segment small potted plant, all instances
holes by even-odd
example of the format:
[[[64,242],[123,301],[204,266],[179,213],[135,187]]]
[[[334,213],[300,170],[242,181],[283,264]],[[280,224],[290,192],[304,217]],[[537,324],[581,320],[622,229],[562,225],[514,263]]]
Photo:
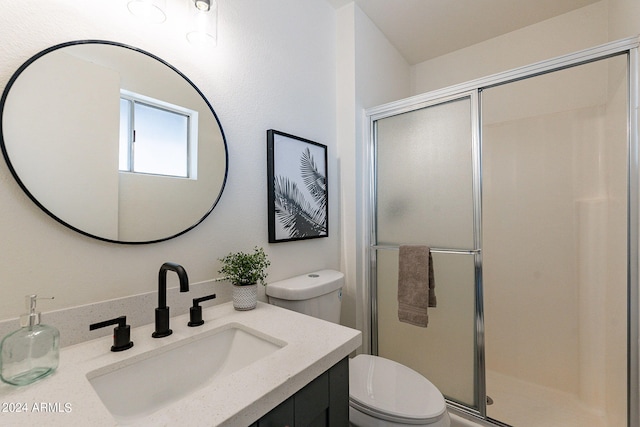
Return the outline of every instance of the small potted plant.
[[[218,272],[224,276],[220,280],[227,280],[231,282],[233,286],[233,302],[235,310],[250,310],[256,307],[257,303],[257,284],[266,285],[265,280],[267,276],[266,268],[271,264],[263,249],[256,246],[252,253],[242,252],[231,253],[219,259],[223,265]]]

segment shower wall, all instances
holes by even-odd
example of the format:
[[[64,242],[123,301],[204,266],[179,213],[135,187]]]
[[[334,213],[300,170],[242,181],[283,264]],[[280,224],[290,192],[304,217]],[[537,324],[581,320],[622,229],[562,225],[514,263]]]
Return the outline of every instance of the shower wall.
[[[487,371],[568,394],[590,411],[609,419],[609,426],[625,425],[626,393],[626,144],[624,108],[626,101],[615,86],[622,84],[620,67],[624,68],[626,57],[619,57],[487,90],[482,97],[487,111],[483,132],[483,275]],[[502,419],[489,409],[490,416],[519,425],[516,421]],[[491,396],[492,385],[490,374],[486,389]]]
[[[483,280],[485,292],[485,320],[487,340],[487,360],[496,371],[576,394],[579,388],[579,366],[575,363],[579,358],[581,337],[579,332],[587,328],[594,339],[603,333],[604,320],[601,293],[604,289],[603,252],[605,247],[595,242],[603,242],[607,197],[603,192],[580,196],[574,176],[581,172],[573,167],[574,137],[581,133],[580,146],[595,155],[602,131],[597,118],[602,109],[595,108],[560,113],[485,127],[483,158]],[[579,280],[585,280],[590,295],[581,294]],[[601,345],[591,357],[600,359],[605,347]],[[581,305],[590,315],[581,318]],[[596,174],[597,169],[584,165]]]

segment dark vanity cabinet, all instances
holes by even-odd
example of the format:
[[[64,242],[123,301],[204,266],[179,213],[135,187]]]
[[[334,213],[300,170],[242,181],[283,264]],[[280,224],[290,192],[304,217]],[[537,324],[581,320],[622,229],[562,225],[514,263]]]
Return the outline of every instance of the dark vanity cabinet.
[[[249,427],[348,427],[349,376],[348,365],[348,357],[344,359],[319,376],[295,394],[279,405],[259,420]]]

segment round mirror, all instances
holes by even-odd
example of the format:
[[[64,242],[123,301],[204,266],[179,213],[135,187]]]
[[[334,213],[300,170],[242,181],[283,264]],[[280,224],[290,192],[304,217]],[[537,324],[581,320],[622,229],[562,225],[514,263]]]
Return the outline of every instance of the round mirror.
[[[161,59],[145,51],[113,42],[86,40],[56,45],[37,54],[20,67],[10,80],[0,99],[0,131],[2,153],[13,175],[26,194],[51,217],[78,232],[105,241],[130,244],[159,242],[181,235],[202,222],[213,209],[220,197],[226,182],[228,162],[227,145],[221,125],[211,106],[199,89],[183,74]]]

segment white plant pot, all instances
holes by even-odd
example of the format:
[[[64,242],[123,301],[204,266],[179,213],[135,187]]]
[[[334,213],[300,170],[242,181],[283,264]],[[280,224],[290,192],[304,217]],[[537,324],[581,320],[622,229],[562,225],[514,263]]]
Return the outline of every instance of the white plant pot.
[[[251,310],[255,308],[257,304],[257,283],[252,285],[245,285],[241,286],[237,285],[233,285],[233,305],[236,310],[242,311]]]

